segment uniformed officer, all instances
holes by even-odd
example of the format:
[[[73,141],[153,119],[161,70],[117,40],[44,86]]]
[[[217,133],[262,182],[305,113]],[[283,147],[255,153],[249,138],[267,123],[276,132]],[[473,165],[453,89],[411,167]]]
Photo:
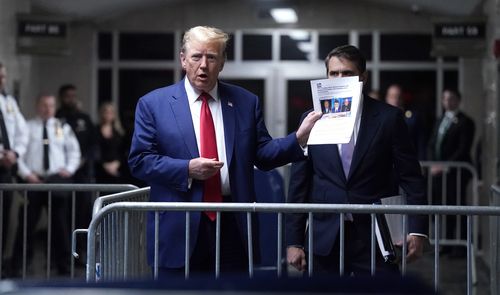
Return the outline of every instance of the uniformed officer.
[[[28,142],[28,134],[25,120],[19,109],[16,99],[7,93],[7,69],[0,61],[0,183],[12,183],[17,165],[18,157],[23,155],[26,150],[26,146]],[[0,235],[2,235],[2,242],[0,254],[0,259],[5,259],[7,267],[12,268],[13,266],[8,264],[8,260],[11,260],[12,253],[7,253],[6,249],[14,247],[7,247],[7,231],[13,228],[9,216],[15,216],[14,212],[11,212],[12,196],[12,192],[4,192],[3,197],[3,208],[0,208],[0,212],[3,223],[3,229],[0,228]],[[12,269],[4,269],[3,274],[12,273]]]
[[[58,92],[60,107],[56,113],[56,117],[70,125],[78,140],[81,151],[81,159],[80,166],[74,174],[74,183],[90,183],[94,182],[94,160],[96,154],[98,154],[97,136],[98,134],[94,125],[89,115],[81,110],[76,86],[72,84],[65,84],[60,87]],[[89,192],[79,192],[76,199],[78,210],[76,214],[76,224],[78,228],[87,228],[91,219],[92,194]],[[84,249],[79,249],[79,251],[84,251]],[[80,246],[82,243],[78,243]]]
[[[72,177],[80,164],[81,153],[78,141],[70,126],[55,118],[56,100],[55,95],[43,94],[37,98],[37,117],[27,122],[30,138],[26,154],[19,161],[19,176],[28,183],[73,183]],[[52,251],[59,274],[64,275],[69,273],[70,253],[70,237],[69,200],[70,194],[65,192],[52,192],[53,211],[52,222]],[[47,203],[46,194],[33,192],[29,196],[28,223],[28,238],[32,239],[28,244],[33,246],[33,229],[38,221],[41,210]],[[32,254],[33,248],[28,253]]]

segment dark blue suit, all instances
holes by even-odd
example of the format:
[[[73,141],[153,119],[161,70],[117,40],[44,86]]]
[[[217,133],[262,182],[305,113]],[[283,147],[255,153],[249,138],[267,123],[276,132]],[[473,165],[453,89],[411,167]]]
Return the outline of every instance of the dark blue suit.
[[[202,202],[203,181],[193,180],[192,186],[188,188],[188,164],[191,159],[199,157],[197,144],[187,97],[183,81],[176,84],[150,92],[138,101],[135,118],[135,129],[129,159],[129,165],[133,175],[151,185],[151,201],[164,202]],[[272,139],[266,128],[257,96],[239,87],[219,82],[218,91],[223,116],[227,163],[228,167],[232,202],[255,202],[254,179],[254,165],[263,170],[268,170],[290,162],[303,159],[303,152],[297,141],[295,133],[279,139]],[[160,267],[177,268],[184,266],[185,230],[185,214],[181,212],[166,212],[160,214],[159,262]],[[191,213],[191,227],[190,252],[194,249],[200,221],[200,212]],[[147,227],[148,241],[148,257],[150,264],[153,260],[154,218],[149,218]],[[238,214],[237,221],[243,242],[246,234],[246,218],[244,214]]]
[[[408,130],[400,110],[384,103],[365,96],[363,102],[362,116],[350,170],[349,175],[344,175],[337,145],[330,144],[320,145],[312,145],[308,147],[308,159],[292,164],[288,201],[292,203],[367,204],[378,202],[381,198],[393,195],[393,168],[397,170],[401,187],[408,193],[407,204],[422,204],[426,203],[424,183],[414,149],[408,135]],[[338,235],[340,218],[338,214],[323,214],[314,214],[314,254],[324,256],[329,255],[333,248]],[[300,245],[305,246],[306,215],[300,214],[287,215],[286,228],[287,245]],[[354,224],[366,235],[366,240],[369,241],[370,229],[370,216],[365,214],[354,215]],[[410,232],[417,233],[427,233],[426,217],[418,217],[412,216],[410,220]]]

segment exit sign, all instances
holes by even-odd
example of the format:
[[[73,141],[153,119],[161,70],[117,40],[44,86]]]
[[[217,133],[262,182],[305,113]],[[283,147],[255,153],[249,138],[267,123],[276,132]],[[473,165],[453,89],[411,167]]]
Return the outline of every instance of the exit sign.
[[[438,23],[434,25],[434,38],[453,39],[485,39],[485,23],[470,23]]]
[[[67,33],[67,23],[65,22],[44,21],[36,20],[18,20],[18,35],[21,37],[52,37],[65,38]]]

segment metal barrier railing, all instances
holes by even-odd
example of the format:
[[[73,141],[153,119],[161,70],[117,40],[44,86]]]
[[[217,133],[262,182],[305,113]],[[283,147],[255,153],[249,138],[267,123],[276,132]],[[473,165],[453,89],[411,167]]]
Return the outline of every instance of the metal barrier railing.
[[[428,204],[442,205],[466,205],[479,206],[479,183],[477,171],[474,166],[466,162],[423,161],[420,164],[426,177]],[[458,215],[459,216],[451,217],[442,216],[440,234],[439,238],[442,245],[466,245],[466,237],[461,236],[462,231],[462,224],[461,220],[462,216]],[[461,198],[462,194],[466,194],[462,186],[470,175],[471,195],[469,198],[465,197],[465,201],[470,200],[470,203],[465,204]],[[480,245],[479,240],[479,227],[478,216],[474,216],[474,222],[473,241],[475,245]],[[434,178],[431,171],[435,167],[440,167],[442,171],[441,177],[436,178],[440,183],[433,183]],[[437,237],[436,232],[433,230],[431,216],[429,225],[430,225],[431,243]],[[448,222],[454,222],[454,236],[451,239],[448,231],[450,229],[447,225]],[[436,204],[436,197],[440,197],[440,202]],[[447,197],[451,197],[455,200],[447,200]],[[454,191],[449,193],[449,189]],[[435,196],[436,192],[440,195]],[[465,175],[469,172],[469,176]]]
[[[490,231],[490,278],[491,294],[500,294],[500,280],[499,276],[500,268],[500,218],[497,216],[491,216],[489,225]],[[491,188],[490,202],[490,206],[500,208],[500,185],[493,185]]]
[[[52,192],[64,192],[71,193],[71,231],[75,230],[76,205],[75,207],[77,193],[82,193],[86,192],[91,193],[93,199],[101,195],[101,193],[111,193],[115,192],[135,190],[138,187],[128,184],[0,184],[0,212],[4,212],[4,192],[20,192],[23,199],[22,218],[22,278],[25,279],[27,274],[27,246],[28,239],[27,235],[28,207],[28,193],[33,192],[47,192],[48,203],[47,208],[47,220],[48,224],[47,233],[46,273],[47,278],[51,278],[51,259],[52,249],[51,240],[52,234],[51,229],[52,217]],[[0,218],[0,277],[2,277],[4,252],[3,246],[4,244],[4,229],[3,218]],[[71,256],[70,274],[73,279],[75,272],[75,261]],[[33,198],[38,196],[29,196]],[[15,197],[12,194],[11,198]]]
[[[203,203],[151,202],[142,203],[136,202],[118,202],[105,207],[94,217],[90,225],[88,235],[87,280],[92,281],[97,279],[112,280],[130,278],[131,268],[127,261],[131,252],[138,256],[139,250],[131,248],[132,244],[127,244],[127,235],[128,227],[135,222],[131,213],[138,212],[154,211],[155,230],[154,245],[154,258],[153,272],[154,278],[158,277],[158,264],[159,211],[186,211],[186,250],[188,246],[190,233],[189,216],[191,211],[217,211],[216,252],[215,274],[217,278],[220,273],[220,212],[232,211],[241,212],[247,212],[248,258],[248,270],[249,276],[253,275],[251,218],[253,212],[261,212],[276,213],[278,217],[278,246],[277,276],[281,276],[281,255],[280,250],[283,246],[282,235],[283,226],[281,221],[284,213],[308,213],[309,217],[308,221],[309,233],[313,232],[313,217],[315,213],[327,213],[340,214],[341,223],[340,234],[340,245],[344,244],[344,218],[346,213],[363,213],[371,215],[372,228],[371,257],[372,274],[375,273],[375,256],[374,223],[376,214],[403,214],[403,235],[406,236],[408,232],[406,228],[408,215],[421,214],[434,216],[436,221],[434,225],[437,234],[440,230],[440,215],[467,215],[467,293],[472,294],[472,265],[473,253],[472,232],[473,224],[472,217],[480,215],[493,216],[500,216],[500,208],[472,206],[443,206],[377,205],[309,204],[244,203]],[[117,254],[113,246],[103,250],[112,252],[120,263],[100,260],[100,277],[96,277],[96,235],[99,231],[99,227],[108,226],[107,238],[110,243],[124,243],[123,250]],[[440,240],[436,239],[434,245],[435,254],[434,267],[434,285],[436,292],[439,288],[439,254]],[[406,245],[403,243],[402,266],[402,273],[406,274]],[[189,251],[186,251],[185,260],[185,276],[189,278]],[[311,251],[309,255],[308,271],[309,275],[313,276],[313,267]],[[341,262],[339,272],[343,275],[343,246],[340,251]],[[313,242],[312,235],[309,235],[308,248],[313,250]],[[112,231],[115,227],[125,231],[120,234]],[[116,237],[122,235],[123,239],[117,240]],[[123,226],[118,226],[117,222],[123,222]],[[143,229],[139,234],[145,234]]]
[[[114,273],[124,272],[124,277],[138,275],[145,272],[149,269],[145,255],[146,247],[146,243],[145,228],[146,218],[144,214],[137,212],[129,214],[127,220],[127,224],[116,222],[124,219],[116,214],[108,220],[105,220],[99,230],[100,235],[99,244],[100,249],[99,254],[100,260],[105,268],[112,269]],[[99,197],[95,200],[93,208],[93,217],[95,217],[104,207],[117,202],[145,202],[149,200],[150,187],[146,187],[131,191],[123,192]],[[89,229],[78,229],[73,231],[72,244],[72,251],[74,258],[80,257],[76,252],[76,234],[87,234]],[[128,252],[129,247],[135,249],[133,256],[128,256]],[[120,259],[120,253],[127,253],[124,260]],[[128,229],[123,236],[119,234],[123,233],[123,226]],[[113,257],[119,257],[114,262]],[[129,267],[133,272],[128,272]]]

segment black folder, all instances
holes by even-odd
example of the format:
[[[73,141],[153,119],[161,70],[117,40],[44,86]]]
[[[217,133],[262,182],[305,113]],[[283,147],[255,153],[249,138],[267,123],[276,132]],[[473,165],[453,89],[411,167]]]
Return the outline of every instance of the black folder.
[[[393,244],[390,231],[387,222],[385,214],[376,214],[375,222],[375,232],[379,249],[383,257],[385,262],[390,264],[394,264],[399,262],[399,258],[394,245]]]

